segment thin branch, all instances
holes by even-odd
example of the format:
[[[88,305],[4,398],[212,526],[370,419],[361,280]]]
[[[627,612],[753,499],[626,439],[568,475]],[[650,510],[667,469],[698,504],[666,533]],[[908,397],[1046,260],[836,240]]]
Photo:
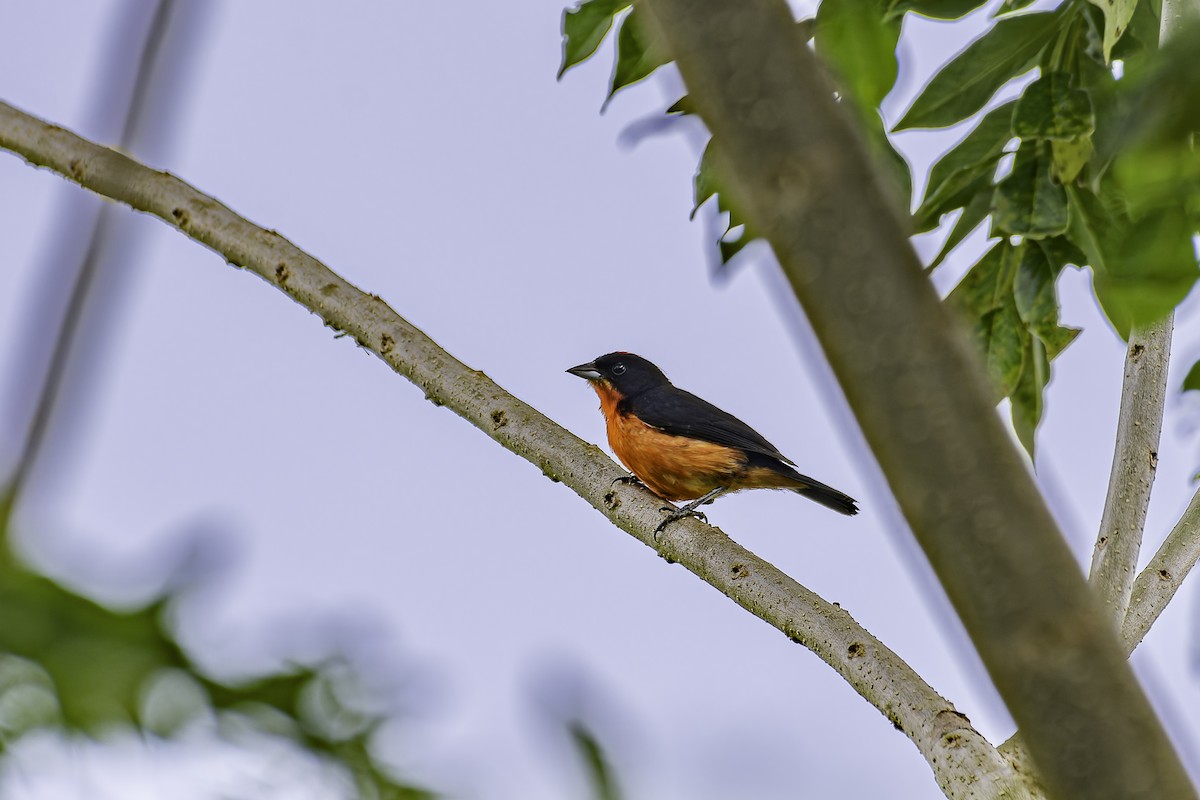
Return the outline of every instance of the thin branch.
[[[1175,594],[1190,571],[1200,559],[1200,491],[1197,491],[1183,514],[1149,563],[1138,576],[1133,586],[1129,604],[1120,633],[1121,644],[1127,656],[1136,649]],[[1032,771],[1030,758],[1019,731],[999,746],[999,751],[1005,755],[1019,773],[1031,776],[1031,789],[1038,790],[1036,774]]]
[[[1128,654],[1138,646],[1177,591],[1188,574],[1200,558],[1200,490],[1193,497],[1187,508],[1152,559],[1140,574],[1133,586],[1130,605],[1121,630],[1121,640]]]
[[[68,369],[71,355],[99,265],[102,260],[112,221],[111,206],[102,205],[92,224],[87,244],[66,294],[68,298],[56,331],[52,335],[53,345],[43,371],[38,365],[32,369],[43,376],[35,391],[36,400],[32,405],[33,413],[18,451],[16,464],[4,490],[7,499],[2,510],[7,514],[18,501],[42,450]],[[129,149],[136,131],[145,115],[150,82],[173,9],[175,0],[157,0],[139,54],[119,139],[121,149]],[[76,232],[70,228],[55,230],[52,240]],[[42,331],[31,330],[30,335],[47,335]],[[67,220],[68,227],[78,221]]]
[[[1128,342],[1113,460],[1104,510],[1092,560],[1090,582],[1106,609],[1115,627],[1121,628],[1129,605],[1150,497],[1158,461],[1158,453],[1166,393],[1174,313],[1151,325],[1134,328]]]
[[[478,372],[453,358],[376,296],[364,293],[279,235],[256,226],[171,175],[146,168],[122,154],[97,145],[0,103],[0,145],[93,191],[156,216],[283,291],[333,328],[345,332],[423,390],[433,403],[446,406],[511,451],[533,463],[554,481],[561,481],[616,524],[670,561],[679,563],[754,614],[813,651],[911,739],[929,763],[942,790],[959,798],[1028,798],[1021,781],[1008,764],[953,706],[924,682],[906,663],[856,623],[846,611],[825,601],[765,561],[730,540],[720,530],[690,519],[677,524],[655,541],[661,500],[637,487],[610,488],[613,479],[625,474],[597,447],[579,439]]]

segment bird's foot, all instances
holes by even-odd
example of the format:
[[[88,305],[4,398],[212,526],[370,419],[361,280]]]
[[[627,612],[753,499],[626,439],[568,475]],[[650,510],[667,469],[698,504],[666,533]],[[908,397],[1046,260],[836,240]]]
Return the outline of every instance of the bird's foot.
[[[646,488],[644,483],[634,475],[627,475],[616,478],[611,482],[610,487],[619,484],[631,485]]]
[[[669,524],[688,517],[694,517],[706,523],[708,522],[706,514],[698,510],[692,505],[681,508],[677,508],[673,506],[664,506],[660,508],[660,512],[669,512],[663,520],[656,528],[654,532],[654,540],[657,541],[662,532]]]

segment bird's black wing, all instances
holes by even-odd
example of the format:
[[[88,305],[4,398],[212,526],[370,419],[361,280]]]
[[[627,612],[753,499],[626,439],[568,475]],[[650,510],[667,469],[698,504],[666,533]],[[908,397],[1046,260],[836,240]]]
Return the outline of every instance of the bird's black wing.
[[[698,439],[759,454],[794,466],[794,462],[782,455],[775,446],[742,421],[693,394],[672,386],[665,386],[647,391],[625,401],[626,409],[647,424],[670,434]]]

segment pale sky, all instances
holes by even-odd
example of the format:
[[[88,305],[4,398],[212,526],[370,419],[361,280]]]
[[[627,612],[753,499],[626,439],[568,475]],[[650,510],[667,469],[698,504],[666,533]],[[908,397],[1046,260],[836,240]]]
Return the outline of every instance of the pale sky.
[[[585,796],[553,714],[579,712],[594,725],[630,798],[941,798],[917,749],[824,664],[678,566],[669,565],[529,464],[498,446],[272,288],[150,218],[119,209],[121,251],[105,268],[107,320],[89,328],[50,455],[21,514],[23,545],[46,570],[128,603],[151,587],[122,576],[188,541],[224,566],[182,610],[184,637],[218,673],[238,673],[331,646],[346,648],[409,710],[380,743],[408,777],[463,800],[548,799]],[[557,81],[562,0],[509,3],[211,1],[180,16],[193,30],[168,34],[180,65],[155,91],[154,127],[134,155],[174,174],[297,244],[413,322],[451,353],[582,437],[607,446],[594,393],[564,369],[616,348],[646,355],[680,385],[748,421],[808,473],[860,499],[862,514],[847,519],[789,493],[749,492],[719,500],[708,517],[735,539],[855,616],[997,743],[1012,733],[1009,721],[903,524],[796,304],[763,246],[722,280],[710,273],[711,216],[690,221],[691,179],[704,138],[695,123],[642,139],[628,135],[678,97],[680,82],[671,69],[619,95],[601,115],[612,49]],[[263,768],[227,747],[147,747],[127,739],[105,750],[32,742],[0,776],[5,797],[336,797],[337,786],[279,757]],[[1096,311],[1084,272],[1063,276],[1064,320],[1086,330],[1057,363],[1040,438],[1039,477],[1081,563],[1089,561],[1112,453],[1124,348]],[[0,99],[81,134],[111,143],[96,100],[120,21],[147,0],[47,0],[8,7],[0,65]],[[49,236],[85,236],[55,225],[84,193],[8,155],[0,158],[0,382],[10,382],[29,347],[29,310],[48,273]],[[1133,660],[1194,776],[1200,772],[1195,580],[1189,582]],[[1196,406],[1170,394],[1144,561],[1187,504],[1200,463]],[[984,23],[981,15],[962,28],[910,24],[900,89],[885,107],[892,119],[932,69]],[[1186,304],[1175,338],[1174,388],[1200,353],[1194,301]],[[900,138],[911,159],[923,164],[962,132]],[[935,280],[946,291],[972,260],[957,258]],[[10,437],[2,438],[0,465],[12,458]],[[0,384],[0,405],[18,395]]]

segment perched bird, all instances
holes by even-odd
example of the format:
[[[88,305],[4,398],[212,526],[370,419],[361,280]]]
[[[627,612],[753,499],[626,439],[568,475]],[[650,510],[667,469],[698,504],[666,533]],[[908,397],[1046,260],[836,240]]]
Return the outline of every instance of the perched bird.
[[[589,381],[599,396],[611,448],[632,474],[657,495],[668,501],[690,500],[694,501],[675,510],[658,526],[658,531],[676,519],[699,514],[696,509],[729,492],[757,488],[789,489],[843,514],[854,515],[859,511],[855,499],[795,470],[794,463],[744,422],[690,393],[675,387],[656,365],[632,353],[614,352],[566,371]]]

